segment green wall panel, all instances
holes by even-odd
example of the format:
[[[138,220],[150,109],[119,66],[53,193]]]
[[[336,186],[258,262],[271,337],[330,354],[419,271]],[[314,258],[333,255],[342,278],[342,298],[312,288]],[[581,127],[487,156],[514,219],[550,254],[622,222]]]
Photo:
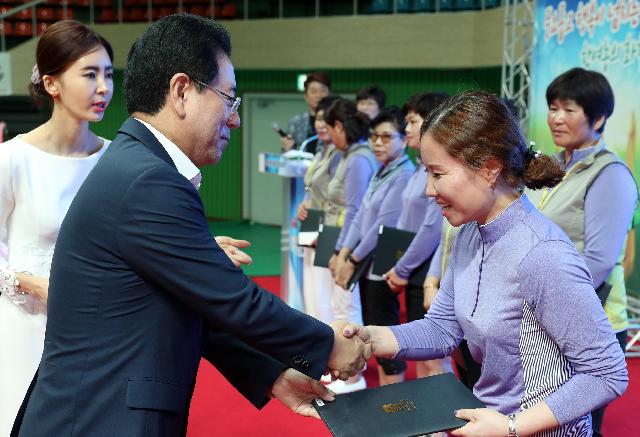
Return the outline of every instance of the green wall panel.
[[[444,91],[452,94],[470,89],[483,89],[498,93],[500,86],[500,67],[454,70],[414,69],[396,70],[377,69],[371,70],[324,70],[331,74],[333,85],[333,91],[341,93],[355,93],[361,86],[369,84],[379,84],[388,94],[388,104],[402,105],[412,94],[421,91]],[[220,164],[203,169],[203,181],[201,192],[207,217],[218,219],[240,219],[242,215],[242,161],[241,130],[234,130]],[[296,81],[297,75],[306,71],[283,70],[238,70],[236,74],[239,95],[245,92],[296,92]],[[92,131],[107,138],[113,138],[118,129],[128,115],[124,104],[122,71],[116,71],[115,76],[113,100],[101,123],[92,125]]]
[[[123,70],[116,70],[114,73],[114,93],[110,104],[101,122],[97,123],[91,123],[90,126],[91,130],[96,134],[108,139],[113,139],[120,127],[128,117],[129,115],[126,109],[123,88]]]

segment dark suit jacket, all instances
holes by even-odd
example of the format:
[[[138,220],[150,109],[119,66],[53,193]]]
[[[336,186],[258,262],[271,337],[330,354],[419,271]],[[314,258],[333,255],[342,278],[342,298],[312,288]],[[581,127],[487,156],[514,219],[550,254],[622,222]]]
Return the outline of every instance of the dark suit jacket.
[[[258,408],[266,403],[268,389],[286,365],[318,379],[325,370],[334,339],[330,327],[291,308],[270,293],[261,290],[230,262],[209,233],[200,197],[190,182],[178,173],[167,153],[150,131],[135,119],[128,119],[79,191],[61,226],[52,265],[48,317],[44,351],[39,370],[14,428],[22,436],[34,437],[93,436],[177,436],[185,433],[188,408],[202,352]],[[253,348],[272,356],[273,360],[257,352]]]

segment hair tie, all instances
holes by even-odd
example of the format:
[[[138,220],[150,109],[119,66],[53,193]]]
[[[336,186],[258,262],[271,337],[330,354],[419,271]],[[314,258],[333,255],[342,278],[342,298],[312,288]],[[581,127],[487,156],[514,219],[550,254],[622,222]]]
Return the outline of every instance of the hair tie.
[[[35,85],[39,84],[42,80],[38,69],[37,64],[35,64],[32,69],[32,71],[31,82]]]
[[[525,153],[525,166],[528,167],[531,161],[541,156],[541,152],[539,151],[534,151],[535,142],[530,140],[530,144]]]

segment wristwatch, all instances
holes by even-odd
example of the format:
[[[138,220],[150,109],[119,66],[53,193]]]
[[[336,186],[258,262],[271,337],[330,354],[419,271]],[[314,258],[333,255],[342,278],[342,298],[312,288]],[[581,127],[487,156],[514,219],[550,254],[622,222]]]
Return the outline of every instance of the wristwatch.
[[[353,258],[351,254],[350,253],[347,257],[347,260],[355,266],[357,266],[359,263],[359,261],[357,261]]]
[[[516,430],[516,425],[515,421],[516,417],[516,414],[509,414],[508,417],[508,432],[507,437],[519,437]]]

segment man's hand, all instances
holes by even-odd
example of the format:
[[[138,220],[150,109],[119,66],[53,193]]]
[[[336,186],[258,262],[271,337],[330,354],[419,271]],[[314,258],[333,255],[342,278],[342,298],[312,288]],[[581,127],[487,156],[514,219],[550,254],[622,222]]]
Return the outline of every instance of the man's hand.
[[[328,367],[334,377],[345,380],[354,375],[363,369],[366,363],[371,357],[372,353],[371,348],[364,343],[358,335],[348,339],[343,332],[345,326],[351,326],[346,320],[339,320],[332,323],[331,326],[334,332],[334,342],[333,349],[329,358]]]
[[[453,436],[462,437],[502,437],[508,435],[508,417],[494,410],[486,408],[479,409],[463,409],[455,411],[455,416],[461,419],[468,420],[469,423],[458,429],[449,433]]]
[[[236,267],[240,267],[240,265],[250,265],[252,262],[252,258],[240,249],[245,248],[250,246],[250,242],[243,240],[238,240],[225,236],[217,236],[215,239],[217,243],[223,250]]]
[[[399,293],[407,286],[408,282],[406,279],[399,277],[395,271],[395,268],[393,268],[383,275],[390,289],[394,292]]]
[[[304,416],[320,419],[320,417],[312,404],[313,399],[320,398],[325,401],[334,401],[334,394],[320,382],[316,381],[309,377],[294,369],[290,368],[279,375],[272,388],[272,395],[295,413]]]

